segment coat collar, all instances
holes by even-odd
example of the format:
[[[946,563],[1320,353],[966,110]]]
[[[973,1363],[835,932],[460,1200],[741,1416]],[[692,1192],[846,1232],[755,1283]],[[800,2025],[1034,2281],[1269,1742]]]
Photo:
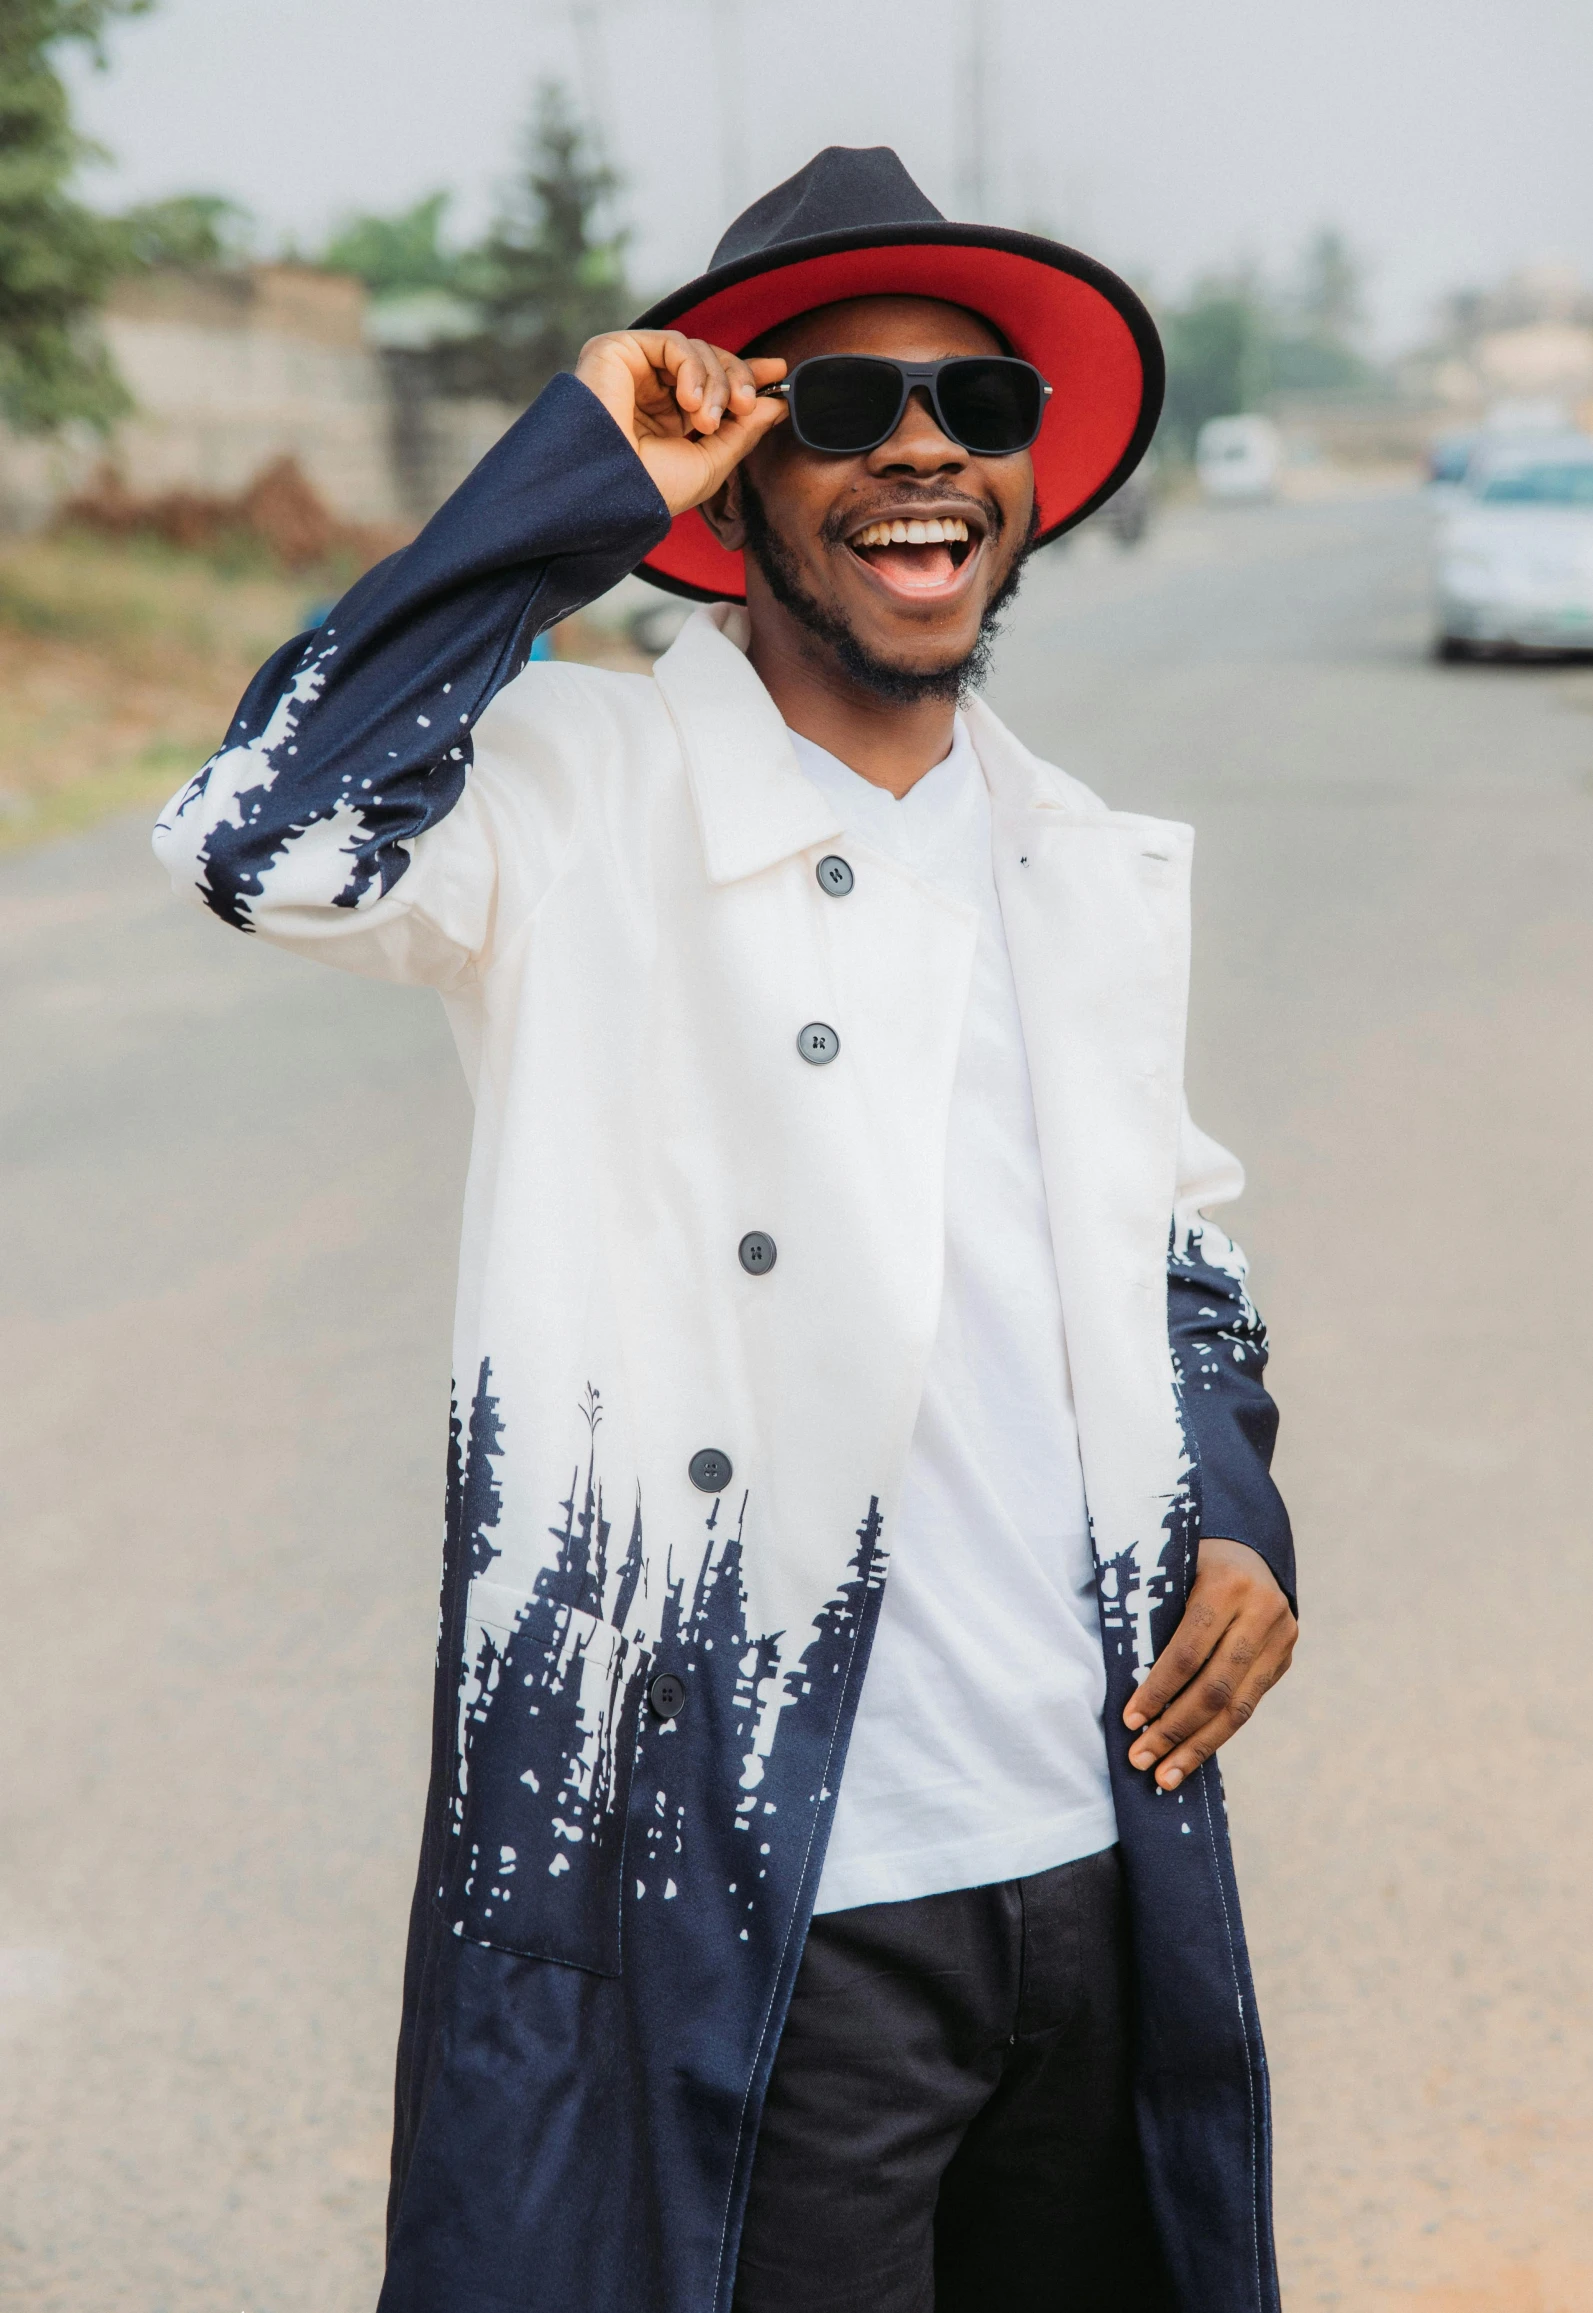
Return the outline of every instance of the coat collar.
[[[728,603],[697,609],[655,669],[655,678],[679,733],[711,881],[731,883],[841,835],[843,827],[831,801],[801,773],[785,722],[745,656],[750,628],[746,610]],[[1089,789],[1030,754],[981,700],[966,709],[968,728],[995,806],[1010,810],[1038,811],[1073,820],[1102,820],[1111,816]]]
[[[1008,810],[1044,812],[1073,820],[1101,821],[1113,816],[1091,789],[1030,753],[981,699],[973,699],[963,712],[995,808]]]
[[[697,609],[655,669],[655,678],[679,733],[711,881],[727,884],[840,835],[842,825],[827,797],[801,774],[784,720],[745,656],[751,623],[739,605],[719,604]]]

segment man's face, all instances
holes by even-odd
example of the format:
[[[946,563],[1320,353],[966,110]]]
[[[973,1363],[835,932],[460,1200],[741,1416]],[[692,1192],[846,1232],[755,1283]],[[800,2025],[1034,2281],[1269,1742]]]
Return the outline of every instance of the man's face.
[[[704,512],[726,545],[746,549],[748,601],[756,630],[783,612],[822,640],[851,639],[842,654],[856,673],[865,665],[900,678],[903,694],[974,661],[987,613],[1011,578],[1028,542],[1034,495],[1030,455],[981,458],[947,438],[920,388],[912,394],[895,434],[871,453],[841,456],[807,450],[783,424],[760,442]],[[871,297],[819,309],[770,334],[757,350],[781,355],[791,367],[818,353],[877,354],[914,362],[1004,351],[994,333],[975,316],[954,305],[915,297]],[[864,543],[874,525],[894,521],[948,521],[967,535],[925,544]]]

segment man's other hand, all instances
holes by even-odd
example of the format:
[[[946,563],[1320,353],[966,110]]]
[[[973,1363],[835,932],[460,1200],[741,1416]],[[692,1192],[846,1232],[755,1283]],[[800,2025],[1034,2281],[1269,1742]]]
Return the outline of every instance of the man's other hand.
[[[758,396],[758,387],[780,381],[787,363],[774,357],[745,361],[723,349],[674,331],[607,332],[584,345],[574,374],[597,396],[635,449],[671,513],[678,514],[708,499],[758,440],[787,414],[784,398]]]
[[[1204,1538],[1199,1545],[1196,1575],[1180,1625],[1123,1711],[1124,1725],[1137,1736],[1127,1756],[1135,1769],[1156,1768],[1155,1781],[1171,1791],[1245,1724],[1264,1695],[1288,1670],[1299,1628],[1284,1593],[1263,1558],[1247,1546],[1228,1539]]]

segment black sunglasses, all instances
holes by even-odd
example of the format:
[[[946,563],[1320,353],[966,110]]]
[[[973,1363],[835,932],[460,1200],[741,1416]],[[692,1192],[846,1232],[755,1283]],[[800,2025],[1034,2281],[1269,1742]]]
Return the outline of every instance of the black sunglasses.
[[[923,387],[943,434],[977,456],[1008,456],[1028,448],[1036,439],[1052,389],[1032,364],[1013,357],[955,357],[921,365],[888,358],[833,354],[801,360],[784,381],[759,389],[765,395],[786,398],[793,434],[806,448],[832,454],[862,455],[884,444],[898,428],[913,390]]]

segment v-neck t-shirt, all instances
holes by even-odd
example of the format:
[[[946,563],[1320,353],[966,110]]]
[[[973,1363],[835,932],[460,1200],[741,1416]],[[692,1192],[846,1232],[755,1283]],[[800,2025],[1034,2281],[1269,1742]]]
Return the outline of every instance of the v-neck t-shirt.
[[[1117,1837],[1103,1732],[1105,1682],[1094,1574],[1062,1311],[1025,1044],[994,876],[988,789],[961,716],[951,752],[899,800],[793,732],[800,769],[839,810],[846,832],[977,911],[978,935],[950,1110],[945,1179],[945,1273],[938,1324],[895,1519],[879,1623],[850,1744],[815,1909],[824,1912],[1018,1878],[1109,1847]]]

